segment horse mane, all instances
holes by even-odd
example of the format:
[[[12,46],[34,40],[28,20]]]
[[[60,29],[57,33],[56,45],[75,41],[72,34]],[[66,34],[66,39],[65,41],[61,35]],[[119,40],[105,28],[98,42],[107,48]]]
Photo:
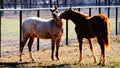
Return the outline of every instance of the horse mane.
[[[88,17],[90,16],[86,14],[77,10],[70,9],[74,12],[74,13],[80,16],[84,17]]]

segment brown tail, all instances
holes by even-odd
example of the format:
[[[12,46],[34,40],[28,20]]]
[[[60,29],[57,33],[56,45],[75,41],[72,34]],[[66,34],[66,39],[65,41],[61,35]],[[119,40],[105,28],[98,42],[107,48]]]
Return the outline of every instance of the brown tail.
[[[105,49],[109,50],[110,48],[110,20],[108,19],[104,21],[105,25],[105,29],[104,40],[103,38],[105,45],[104,43]]]

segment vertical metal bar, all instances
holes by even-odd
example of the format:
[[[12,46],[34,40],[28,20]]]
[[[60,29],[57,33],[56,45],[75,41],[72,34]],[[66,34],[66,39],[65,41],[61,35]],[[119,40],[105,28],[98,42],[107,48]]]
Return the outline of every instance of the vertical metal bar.
[[[108,6],[108,18],[110,18],[110,8]]]
[[[117,34],[117,28],[118,16],[118,7],[116,7],[116,36]]]
[[[4,9],[4,0],[0,0],[1,3],[1,7],[0,8],[3,9]],[[4,11],[1,11],[1,16],[5,15],[4,14]]]
[[[57,0],[57,7],[59,7],[59,0]]]
[[[80,11],[80,8],[78,8],[78,11]]]
[[[52,0],[50,0],[50,7],[52,7]]]
[[[98,3],[100,7],[100,3],[102,1],[99,0],[98,2],[100,2]]]
[[[1,56],[1,10],[0,12],[0,58]]]
[[[99,15],[101,12],[101,8],[99,8]]]
[[[37,51],[39,51],[39,38],[37,38]],[[40,13],[39,12],[41,11],[37,10],[37,17],[40,17]]]
[[[110,18],[110,8],[109,6],[108,9],[108,18]],[[110,0],[108,0],[108,5],[110,6]]]
[[[99,8],[99,15],[101,12],[101,8]],[[100,5],[100,0],[99,1],[99,7]]]
[[[68,45],[68,20],[66,20],[66,45]]]
[[[117,6],[117,0],[115,0],[115,6]]]
[[[89,8],[89,16],[91,16],[91,8]]]
[[[98,4],[97,5],[98,1],[96,0],[96,7]]]
[[[22,42],[22,11],[19,12],[20,21],[20,25],[19,23],[20,27],[20,36],[19,43],[21,44],[19,44],[21,47]],[[19,47],[19,48],[20,48],[20,47]]]

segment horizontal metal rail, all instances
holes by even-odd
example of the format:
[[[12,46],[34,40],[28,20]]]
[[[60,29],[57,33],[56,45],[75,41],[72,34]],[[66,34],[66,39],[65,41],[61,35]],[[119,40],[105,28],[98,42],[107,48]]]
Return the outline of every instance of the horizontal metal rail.
[[[0,11],[21,11],[34,10],[49,10],[51,8],[28,8],[30,9],[26,8],[28,9],[23,9],[19,8],[15,9],[14,8],[8,9],[4,8],[6,9],[0,9]],[[77,8],[75,9],[82,8],[116,8],[116,7],[120,8],[120,6],[78,6],[76,7],[72,7],[73,8]],[[71,8],[69,7],[60,7],[57,9],[66,9]]]

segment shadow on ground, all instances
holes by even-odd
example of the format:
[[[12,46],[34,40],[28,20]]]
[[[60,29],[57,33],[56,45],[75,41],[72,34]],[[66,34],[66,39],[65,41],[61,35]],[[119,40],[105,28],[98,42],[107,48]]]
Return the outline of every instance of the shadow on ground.
[[[10,68],[14,67],[13,68],[23,67],[36,68],[36,67],[43,68],[81,68],[79,67],[84,68],[99,68],[103,67],[104,68],[103,66],[99,66],[95,64],[62,64],[56,65],[58,64],[54,64],[47,66],[42,66],[38,64],[40,63],[36,62],[0,62],[0,68],[6,68],[6,67]],[[108,68],[116,68],[120,67],[120,62],[110,62],[108,63],[107,63],[105,67]]]
[[[5,68],[6,67],[11,68],[11,67],[15,68],[20,67],[34,67],[47,68],[59,68],[57,67],[62,68],[70,68],[72,66],[69,64],[61,64],[59,65],[53,64],[49,66],[40,66],[38,62],[0,62],[0,68]]]

